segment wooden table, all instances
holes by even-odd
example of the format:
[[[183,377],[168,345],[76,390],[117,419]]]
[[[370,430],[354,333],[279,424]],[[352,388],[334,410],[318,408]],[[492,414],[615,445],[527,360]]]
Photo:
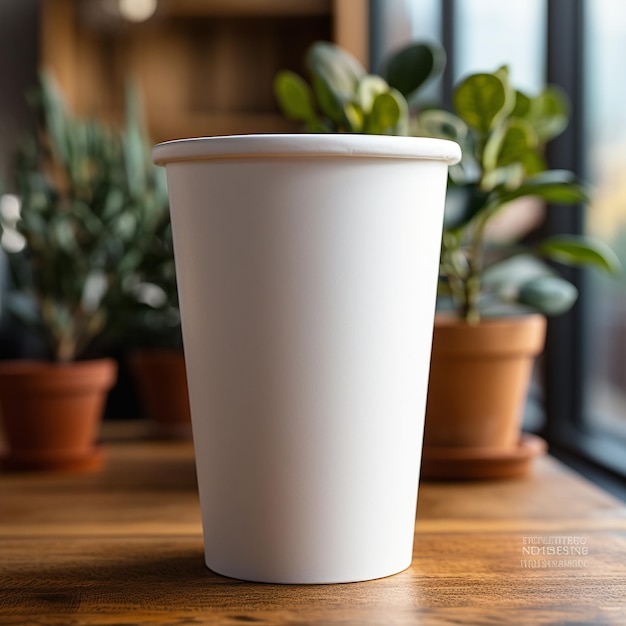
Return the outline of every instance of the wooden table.
[[[129,440],[109,442],[109,461],[105,472],[85,475],[0,474],[0,624],[73,626],[78,624],[107,625],[293,624],[390,625],[417,624],[487,624],[626,624],[626,507],[547,457],[537,461],[534,474],[526,479],[483,483],[421,484],[413,565],[398,575],[364,583],[323,586],[285,586],[244,583],[215,575],[203,565],[202,539],[192,449],[190,443]],[[542,547],[555,550],[560,546],[578,547],[576,555],[536,555]]]

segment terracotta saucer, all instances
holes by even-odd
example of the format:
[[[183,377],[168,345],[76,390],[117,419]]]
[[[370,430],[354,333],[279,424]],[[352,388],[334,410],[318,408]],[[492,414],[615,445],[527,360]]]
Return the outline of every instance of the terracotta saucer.
[[[98,471],[104,466],[105,452],[103,447],[99,446],[82,455],[48,454],[22,452],[16,453],[7,450],[0,455],[0,468],[4,471],[50,471],[81,472]]]
[[[545,453],[548,447],[544,440],[537,436],[529,434],[523,434],[517,446],[509,450],[488,448],[425,446],[423,450],[421,476],[424,480],[465,480],[510,478],[524,476],[530,471],[534,458]]]

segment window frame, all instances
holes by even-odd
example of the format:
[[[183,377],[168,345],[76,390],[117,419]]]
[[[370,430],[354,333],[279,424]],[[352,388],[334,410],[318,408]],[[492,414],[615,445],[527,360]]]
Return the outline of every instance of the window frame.
[[[596,470],[605,470],[605,481],[618,480],[622,485],[626,475],[626,445],[591,425],[592,415],[588,414],[586,351],[590,338],[590,319],[586,272],[580,269],[558,268],[580,291],[579,301],[569,313],[549,321],[545,353],[545,404],[546,418],[543,432],[553,452],[574,464],[588,465]],[[585,9],[587,0],[550,0],[548,4],[547,53],[547,81],[561,86],[569,96],[571,104],[570,124],[564,133],[549,145],[547,157],[551,167],[572,170],[584,179],[585,173],[585,125],[584,112],[585,80]],[[545,234],[569,233],[583,234],[585,223],[585,206],[578,205],[573,207],[550,206],[546,212]]]

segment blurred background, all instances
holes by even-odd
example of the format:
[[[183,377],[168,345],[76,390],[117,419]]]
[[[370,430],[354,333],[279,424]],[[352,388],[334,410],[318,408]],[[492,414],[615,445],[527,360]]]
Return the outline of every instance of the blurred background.
[[[143,95],[148,134],[153,142],[187,136],[298,130],[280,114],[272,93],[272,78],[284,67],[305,74],[303,59],[307,47],[316,40],[335,41],[375,72],[387,52],[414,40],[437,41],[447,50],[448,62],[442,79],[430,87],[432,99],[449,104],[453,85],[467,73],[509,65],[514,85],[534,94],[548,82],[562,86],[572,101],[569,129],[548,148],[549,166],[573,170],[593,185],[592,201],[588,206],[549,208],[538,216],[537,228],[545,234],[565,232],[593,234],[612,246],[626,266],[626,84],[622,62],[626,55],[626,4],[621,0],[307,0],[1,0],[0,5],[0,179],[6,180],[4,192],[11,192],[12,159],[22,134],[35,126],[25,95],[36,83],[40,67],[53,72],[70,106],[79,114],[93,116],[116,125],[124,116],[124,87],[129,77],[137,81]],[[553,451],[597,477],[626,476],[626,281],[573,270],[569,275],[582,293],[573,312],[550,321],[547,350],[540,363],[526,415],[526,427],[548,437]],[[113,413],[130,415],[136,408],[129,393]]]

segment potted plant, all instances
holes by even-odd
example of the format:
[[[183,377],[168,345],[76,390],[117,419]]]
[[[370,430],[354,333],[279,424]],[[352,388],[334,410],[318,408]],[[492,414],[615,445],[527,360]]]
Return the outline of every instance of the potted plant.
[[[79,119],[68,110],[51,77],[43,75],[36,105],[41,120],[37,136],[23,143],[18,155],[15,175],[16,193],[21,205],[19,212],[2,216],[3,240],[13,285],[5,304],[11,315],[41,339],[41,360],[7,361],[0,363],[0,406],[8,449],[3,456],[3,466],[16,469],[91,469],[102,465],[102,452],[95,444],[105,399],[116,378],[116,362],[109,358],[93,358],[105,352],[106,343],[121,336],[134,310],[133,293],[146,248],[165,208],[158,198],[164,183],[160,173],[151,165],[136,115],[136,102],[129,96],[127,125],[121,133],[96,121]]]
[[[548,261],[577,266],[592,266],[613,274],[619,270],[619,260],[609,248],[584,236],[560,235],[536,241],[521,241],[513,236],[506,241],[493,241],[489,228],[504,211],[511,215],[528,209],[529,197],[553,204],[573,204],[587,201],[586,192],[570,172],[549,170],[542,156],[546,143],[562,132],[568,121],[567,101],[558,89],[550,85],[533,98],[511,87],[506,66],[492,73],[472,74],[457,85],[453,95],[454,113],[437,110],[423,111],[416,121],[415,130],[426,135],[453,136],[463,146],[464,162],[452,174],[445,220],[440,270],[440,309],[449,309],[436,317],[424,440],[423,472],[426,477],[457,478],[512,476],[526,472],[531,459],[545,447],[537,437],[520,436],[521,418],[535,356],[543,350],[546,316],[562,314],[574,304],[577,296],[576,288],[557,273]]]
[[[371,77],[347,53],[329,44],[316,44],[307,57],[313,85],[286,71],[277,76],[274,92],[285,115],[305,122],[307,129],[323,132],[378,132],[403,133],[452,139],[462,146],[464,157],[460,165],[451,167],[442,244],[438,306],[440,313],[436,316],[425,428],[422,471],[424,477],[467,478],[519,475],[528,469],[530,460],[545,447],[539,438],[520,437],[522,411],[534,358],[543,348],[546,321],[544,316],[560,314],[572,306],[577,296],[576,288],[561,277],[547,261],[576,265],[591,265],[615,273],[620,263],[610,249],[588,238],[562,235],[530,243],[515,237],[495,243],[489,232],[499,215],[527,212],[529,198],[553,204],[572,204],[586,201],[586,192],[570,172],[549,170],[543,156],[544,145],[563,131],[569,118],[565,95],[551,85],[533,98],[512,87],[507,67],[466,77],[454,90],[454,112],[419,105],[417,97],[424,82],[443,67],[443,54],[434,47],[416,43],[393,54],[387,62],[382,77]],[[382,118],[384,123],[368,123],[369,117]],[[372,106],[384,97],[379,107]]]
[[[129,355],[129,362],[136,384],[144,415],[149,421],[153,434],[162,438],[189,438],[191,434],[191,420],[185,363],[183,350],[173,249],[171,225],[168,212],[160,221],[147,251],[142,279],[135,292],[141,307],[138,311],[135,336],[135,347]]]

